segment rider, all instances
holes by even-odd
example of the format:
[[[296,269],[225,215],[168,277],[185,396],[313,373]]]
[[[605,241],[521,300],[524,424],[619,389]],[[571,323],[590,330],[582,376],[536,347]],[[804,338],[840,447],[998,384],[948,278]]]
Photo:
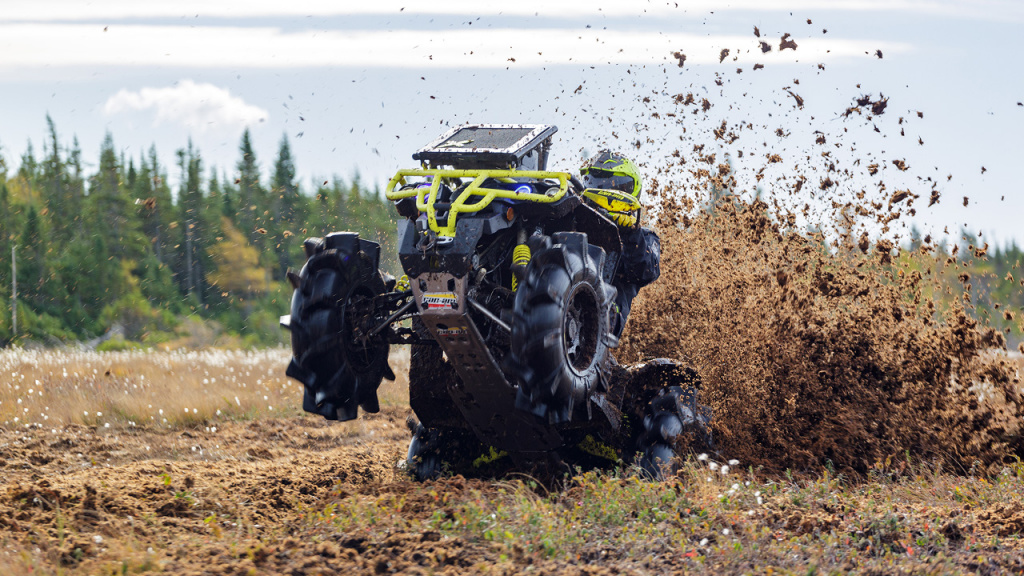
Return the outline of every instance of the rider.
[[[584,195],[607,216],[619,226],[623,247],[620,263],[613,282],[617,290],[612,330],[616,337],[621,335],[631,308],[631,302],[641,288],[655,281],[660,276],[660,239],[652,229],[640,226],[639,202],[642,184],[638,169],[628,158],[616,152],[604,150],[584,163],[580,170],[583,183],[588,192],[594,189],[595,193]],[[596,192],[601,190],[615,190],[632,196],[636,210],[622,211],[623,204],[613,199],[602,197]]]

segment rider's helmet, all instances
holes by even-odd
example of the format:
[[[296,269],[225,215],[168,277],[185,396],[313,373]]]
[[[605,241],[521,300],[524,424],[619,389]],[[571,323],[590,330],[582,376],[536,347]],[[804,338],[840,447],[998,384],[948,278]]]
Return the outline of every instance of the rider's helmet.
[[[612,190],[617,190],[631,195],[638,200],[641,192],[641,178],[636,165],[623,155],[607,150],[603,150],[583,164],[580,171],[585,188]]]

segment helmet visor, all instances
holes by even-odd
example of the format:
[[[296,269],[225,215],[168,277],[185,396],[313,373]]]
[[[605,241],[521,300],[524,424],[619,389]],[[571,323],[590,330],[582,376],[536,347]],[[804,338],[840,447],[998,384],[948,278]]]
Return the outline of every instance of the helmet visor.
[[[631,195],[634,193],[635,183],[633,178],[629,176],[617,174],[607,170],[592,168],[588,168],[582,175],[583,182],[587,188],[611,190],[617,190]]]

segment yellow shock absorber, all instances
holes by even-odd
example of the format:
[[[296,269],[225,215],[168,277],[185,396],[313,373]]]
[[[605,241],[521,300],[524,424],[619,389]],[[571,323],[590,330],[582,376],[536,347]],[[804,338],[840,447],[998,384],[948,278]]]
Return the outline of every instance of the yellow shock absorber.
[[[532,256],[529,246],[525,244],[519,244],[514,248],[512,266],[513,273],[512,284],[512,288],[513,292],[517,290],[519,277],[524,274],[526,267]]]
[[[410,290],[410,283],[408,275],[404,274],[396,281],[395,291],[402,292]]]

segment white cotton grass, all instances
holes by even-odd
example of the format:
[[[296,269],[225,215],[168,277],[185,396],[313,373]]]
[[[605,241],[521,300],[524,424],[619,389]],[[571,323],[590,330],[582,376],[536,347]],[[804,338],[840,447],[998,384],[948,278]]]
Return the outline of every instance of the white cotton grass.
[[[706,453],[700,453],[697,457],[698,462],[704,463],[710,471],[717,472],[724,476],[729,475],[740,463],[740,461],[736,459],[730,459],[724,464],[715,461]]]
[[[736,478],[737,472],[742,473],[739,460],[729,459],[725,465],[714,460],[707,454],[699,454],[696,458],[697,462],[703,464],[709,472],[715,472],[715,474],[705,476],[705,481],[715,487],[720,487],[721,492],[716,492],[716,499],[724,503],[734,504],[742,507],[738,511],[748,516],[756,516],[757,508],[765,505],[765,499],[755,481]]]
[[[57,429],[72,424],[114,429],[137,426],[209,426],[218,420],[264,415],[285,416],[301,413],[302,385],[283,374],[292,354],[289,349],[172,351],[138,350],[102,353],[86,350],[33,350],[10,347],[0,352],[0,424],[19,427],[45,425],[47,429]],[[404,404],[407,400],[408,351],[392,354],[391,366],[399,377],[397,382],[384,382],[379,391],[381,403],[387,405]]]

